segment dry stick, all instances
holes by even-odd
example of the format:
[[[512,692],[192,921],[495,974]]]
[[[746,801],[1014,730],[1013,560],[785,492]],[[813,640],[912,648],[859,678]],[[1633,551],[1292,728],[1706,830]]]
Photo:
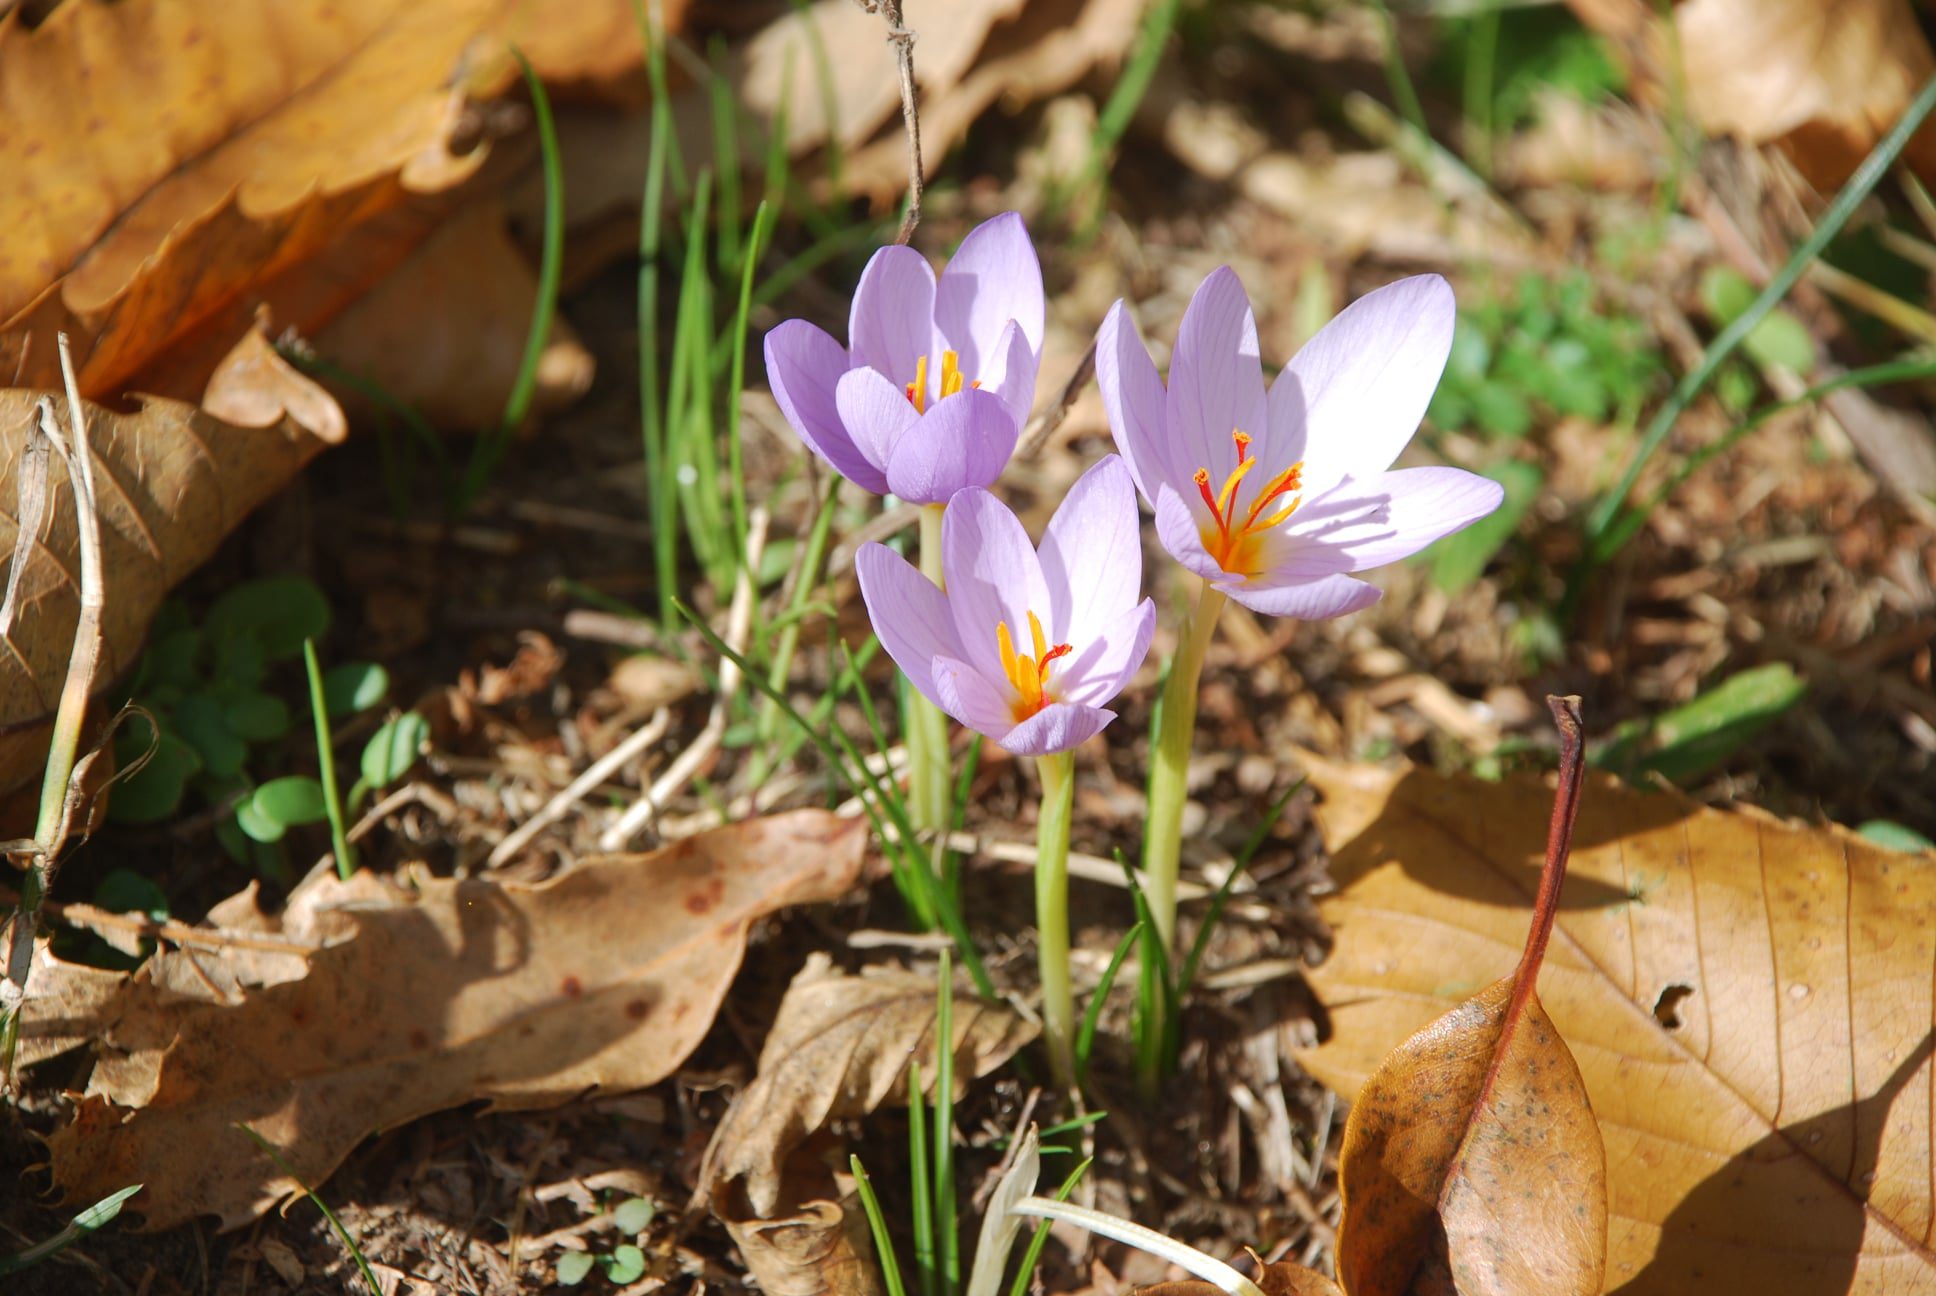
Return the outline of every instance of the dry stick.
[[[590,766],[525,823],[504,838],[492,851],[487,860],[488,867],[498,867],[514,856],[540,832],[566,815],[596,787],[663,737],[669,728],[670,718],[668,710],[661,706],[650,720]]]
[[[43,399],[39,413],[41,429],[66,462],[75,503],[80,565],[79,610],[68,666],[57,709],[42,788],[31,868],[20,905],[11,924],[5,979],[0,981],[0,1018],[16,1012],[24,1001],[42,904],[53,884],[69,821],[70,781],[100,656],[101,622],[104,603],[99,520],[85,419],[66,335],[58,335],[60,361],[69,408],[71,442],[55,422],[51,401]]]
[[[920,221],[924,179],[912,52],[915,34],[904,26],[901,0],[856,0],[866,12],[882,14],[888,26],[888,41],[895,46],[905,130],[908,138],[909,194],[908,208],[896,237],[896,244],[907,245]]]
[[[680,791],[712,759],[723,743],[731,704],[740,682],[740,670],[730,657],[722,664],[719,675],[720,687],[705,727],[695,741],[681,753],[643,795],[598,840],[600,850],[618,851],[654,820],[661,806]],[[726,641],[736,654],[743,654],[750,631],[754,594],[752,573],[758,571],[770,516],[764,508],[755,507],[749,515],[745,560],[741,565],[729,611]]]
[[[1097,344],[1092,339],[1076,367],[1059,392],[1055,401],[1036,417],[1021,439],[1015,457],[1023,459],[1033,458],[1064,421],[1083,388],[1093,376]]]

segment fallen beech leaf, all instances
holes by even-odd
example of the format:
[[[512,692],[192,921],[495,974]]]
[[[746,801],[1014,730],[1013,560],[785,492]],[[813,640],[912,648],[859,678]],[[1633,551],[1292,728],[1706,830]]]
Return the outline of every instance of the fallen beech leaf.
[[[1908,0],[1688,0],[1673,7],[1674,32],[1669,37],[1646,0],[1570,0],[1583,22],[1624,43],[1659,96],[1684,91],[1686,107],[1704,130],[1756,143],[1777,142],[1818,189],[1832,190],[1850,175],[1936,69],[1936,59]],[[1904,159],[1925,178],[1936,173],[1936,130],[1926,125],[1907,146]]]
[[[26,988],[15,1064],[24,1068],[93,1040],[122,992],[126,974],[61,960],[53,954],[46,939],[36,941]]]
[[[758,1072],[717,1129],[700,1174],[701,1194],[733,1235],[762,1289],[798,1295],[844,1289],[854,1280],[845,1274],[851,1250],[830,1245],[841,1237],[865,1237],[857,1209],[834,1203],[834,1176],[794,1153],[831,1121],[862,1116],[889,1102],[905,1103],[908,1065],[917,1060],[929,1092],[936,1076],[935,979],[898,969],[874,969],[854,977],[834,970],[825,955],[815,953],[790,985],[761,1053]],[[1008,1009],[957,993],[952,1009],[954,1069],[958,1087],[998,1067],[1040,1031]],[[775,1255],[771,1245],[776,1230],[788,1241],[788,1254]],[[816,1257],[812,1265],[799,1265],[800,1254]]]
[[[1536,986],[1557,911],[1580,792],[1583,757],[1577,700],[1551,700],[1562,735],[1561,770],[1539,890],[1521,959],[1515,970],[1399,1045],[1362,1086],[1351,1108],[1339,1154],[1341,1214],[1336,1250],[1340,1278],[1352,1296],[1400,1296],[1455,1291],[1473,1296],[1599,1296],[1606,1255],[1605,1153],[1574,1059],[1542,1007]],[[1429,964],[1430,953],[1407,952]]]
[[[623,1090],[657,1082],[676,1068],[704,1036],[742,959],[750,924],[781,907],[834,899],[856,883],[866,836],[864,825],[815,810],[724,827],[653,853],[596,857],[543,884],[433,879],[388,906],[350,910],[354,934],[313,954],[304,978],[230,996],[194,976],[215,960],[205,951],[160,954],[129,982],[75,1121],[49,1138],[55,1182],[75,1200],[99,1196],[101,1184],[141,1182],[145,1227],[164,1228],[208,1212],[237,1227],[297,1188],[234,1125],[244,1123],[278,1147],[301,1182],[316,1187],[368,1132],[481,1098],[500,1110],[550,1106],[597,1088]]]
[[[1265,1296],[1345,1296],[1341,1288],[1329,1278],[1303,1266],[1288,1262],[1265,1264],[1255,1280]],[[1227,1296],[1223,1289],[1205,1281],[1191,1279],[1159,1283],[1135,1289],[1135,1296]]]
[[[326,441],[288,418],[258,427],[238,427],[181,402],[147,397],[129,414],[88,406],[86,413],[101,515],[105,602],[97,693],[113,685],[136,661],[147,622],[169,588],[200,564],[250,511],[285,485]],[[49,474],[48,518],[20,576],[18,618],[0,666],[0,790],[11,790],[36,777],[46,756],[49,727],[63,681],[78,608],[78,592],[71,575],[78,562],[75,510],[64,467],[56,460]],[[12,551],[16,530],[10,511],[25,437],[10,435],[0,440],[0,551]],[[0,429],[23,430],[34,415],[37,393],[0,390]],[[259,375],[280,384],[281,404],[299,403],[300,377],[265,370]],[[278,393],[264,390],[251,415],[269,420]]]
[[[1932,1175],[1932,965],[1936,965],[1936,857],[1896,854],[1839,829],[1792,826],[1751,811],[1721,812],[1591,775],[1541,989],[1546,1009],[1575,1054],[1608,1152],[1608,1289],[1639,1296],[1730,1290],[1780,1296],[1923,1291],[1936,1285]],[[1350,1097],[1393,1047],[1508,969],[1529,917],[1547,788],[1530,776],[1493,784],[1418,770],[1392,772],[1307,759],[1338,891],[1321,903],[1338,945],[1311,979],[1333,1023],[1330,1039],[1300,1056],[1313,1075]]]

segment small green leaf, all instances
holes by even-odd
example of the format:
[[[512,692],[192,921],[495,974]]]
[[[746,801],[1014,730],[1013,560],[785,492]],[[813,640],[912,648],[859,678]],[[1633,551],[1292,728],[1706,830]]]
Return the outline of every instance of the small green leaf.
[[[614,1210],[614,1223],[620,1232],[628,1236],[634,1236],[646,1229],[656,1215],[657,1205],[649,1199],[634,1197],[621,1202]]]
[[[1504,498],[1498,509],[1445,539],[1431,549],[1431,575],[1434,584],[1449,594],[1463,590],[1479,579],[1488,564],[1513,536],[1519,523],[1537,497],[1544,480],[1543,472],[1534,464],[1512,461],[1488,469],[1484,475],[1502,483]]]
[[[322,822],[327,816],[327,807],[323,790],[319,782],[306,776],[288,776],[268,781],[255,790],[248,802],[262,817],[287,827]]]
[[[286,736],[290,728],[291,718],[288,706],[280,699],[268,694],[247,689],[237,693],[228,703],[225,714],[228,728],[247,742],[274,742]]]
[[[283,822],[269,817],[256,807],[251,797],[238,803],[235,810],[235,823],[241,831],[256,842],[268,844],[280,841],[286,833],[287,827]]]
[[[361,771],[363,779],[373,788],[382,788],[397,780],[415,763],[429,736],[429,723],[420,715],[412,710],[385,723],[371,738],[362,752]]]
[[[186,688],[197,680],[197,664],[203,641],[203,632],[192,627],[171,632],[154,640],[146,655],[147,682],[149,686],[168,684]]]
[[[390,682],[386,669],[379,664],[367,662],[344,662],[325,671],[323,682],[327,713],[332,718],[341,718],[353,715],[381,703],[388,694]]]
[[[1719,327],[1725,327],[1746,311],[1758,295],[1753,285],[1741,272],[1722,264],[1711,264],[1702,275],[1698,288],[1698,296],[1712,323]]]
[[[1742,341],[1742,346],[1754,360],[1765,366],[1784,368],[1796,373],[1807,373],[1813,368],[1816,356],[1815,342],[1808,329],[1797,317],[1778,307],[1759,321]]]
[[[203,767],[196,750],[165,729],[151,758],[135,774],[115,784],[110,794],[110,819],[121,824],[153,824],[171,817],[179,808],[189,779]],[[125,769],[146,750],[146,735],[151,732],[137,721],[123,730],[123,734],[141,728],[142,740],[116,743],[119,764]]]
[[[1502,440],[1522,438],[1531,427],[1533,413],[1519,389],[1499,381],[1489,381],[1473,389],[1470,396],[1474,421],[1487,433]]]
[[[231,728],[227,718],[227,707],[205,693],[191,693],[181,698],[174,708],[172,719],[175,730],[199,755],[203,769],[217,778],[232,778],[239,774],[247,757],[247,745]]]
[[[1623,726],[1609,743],[1590,758],[1595,765],[1621,773],[1654,772],[1680,783],[1708,773],[1731,757],[1753,737],[1801,701],[1808,688],[1788,664],[1777,662],[1737,673],[1683,705],[1670,710],[1643,728]]]
[[[1483,332],[1470,316],[1462,313],[1458,318],[1445,370],[1447,376],[1477,381],[1484,378],[1491,363],[1492,349]]]
[[[1936,850],[1936,842],[1905,825],[1888,820],[1877,819],[1864,822],[1856,831],[1866,839],[1890,849],[1907,852],[1919,852]]]
[[[78,1213],[66,1228],[44,1241],[12,1255],[0,1257],[0,1274],[9,1274],[27,1269],[63,1249],[77,1240],[103,1227],[115,1218],[126,1201],[140,1191],[143,1185],[137,1184],[120,1189]]]
[[[595,1262],[594,1256],[588,1251],[568,1251],[559,1256],[555,1264],[556,1282],[562,1286],[575,1286],[582,1282],[592,1269]]]
[[[150,878],[122,866],[109,871],[96,885],[93,892],[93,903],[99,908],[113,912],[143,914],[157,921],[165,921],[169,916],[169,902],[163,889]]]
[[[331,621],[328,599],[313,581],[300,577],[278,577],[249,581],[226,592],[211,608],[204,624],[209,637],[219,643],[250,641],[258,645],[267,661],[276,661],[296,655],[305,639],[324,637]]]
[[[607,1279],[615,1284],[622,1285],[634,1282],[644,1274],[646,1267],[645,1257],[641,1249],[635,1245],[625,1244],[616,1247],[603,1263]]]

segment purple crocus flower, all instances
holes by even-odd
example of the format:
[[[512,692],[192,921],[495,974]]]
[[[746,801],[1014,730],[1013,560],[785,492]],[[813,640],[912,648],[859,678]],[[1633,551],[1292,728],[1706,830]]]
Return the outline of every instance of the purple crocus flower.
[[[791,426],[824,462],[866,490],[924,504],[943,504],[962,488],[989,486],[1005,467],[1032,406],[1046,319],[1040,265],[1019,214],[1005,212],[971,230],[938,280],[926,258],[908,246],[884,246],[869,260],[852,300],[848,350],[806,320],[787,320],[765,338],[767,372],[774,397]]]
[[[1499,483],[1452,467],[1389,468],[1415,432],[1442,371],[1454,333],[1455,305],[1449,285],[1438,275],[1417,276],[1380,288],[1347,307],[1302,348],[1265,392],[1254,317],[1234,271],[1222,266],[1205,278],[1185,312],[1165,387],[1122,301],[1113,306],[1097,338],[1096,370],[1111,428],[1142,494],[1155,510],[1159,537],[1176,560],[1227,596],[1260,613],[1305,618],[1331,617],[1376,603],[1382,592],[1351,574],[1400,559],[1494,511],[1504,496]]]
[[[884,545],[868,544],[855,556],[861,589],[871,620],[887,651],[917,689],[946,713],[1017,755],[1038,756],[1070,749],[1098,733],[1115,715],[1104,707],[1127,684],[1147,654],[1156,614],[1152,600],[1138,601],[1141,577],[1138,513],[1132,480],[1121,459],[1109,455],[1076,482],[1050,522],[1038,551],[1013,513],[983,489],[963,489],[948,504],[943,525],[944,592]]]

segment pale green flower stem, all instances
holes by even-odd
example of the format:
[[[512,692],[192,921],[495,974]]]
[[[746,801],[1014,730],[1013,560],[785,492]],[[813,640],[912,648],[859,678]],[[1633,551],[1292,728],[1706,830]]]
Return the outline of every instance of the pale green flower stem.
[[[1157,731],[1153,734],[1143,861],[1145,891],[1157,931],[1166,953],[1174,951],[1183,810],[1187,799],[1186,779],[1197,713],[1199,680],[1206,651],[1226,599],[1224,594],[1205,583],[1194,610],[1181,627],[1181,645],[1172,664],[1164,691]]]
[[[1041,802],[1038,815],[1038,850],[1035,875],[1040,977],[1043,1001],[1042,1012],[1054,1083],[1065,1091],[1074,1088],[1073,1046],[1075,1019],[1069,967],[1068,861],[1074,785],[1074,752],[1065,751],[1042,756],[1036,761],[1041,782]]]
[[[909,761],[909,815],[915,829],[935,832],[934,863],[937,880],[941,877],[940,863],[946,852],[945,838],[952,825],[952,788],[947,717],[918,690],[911,690],[904,732]],[[932,504],[920,508],[920,570],[938,587],[944,587],[941,534],[944,505]]]

